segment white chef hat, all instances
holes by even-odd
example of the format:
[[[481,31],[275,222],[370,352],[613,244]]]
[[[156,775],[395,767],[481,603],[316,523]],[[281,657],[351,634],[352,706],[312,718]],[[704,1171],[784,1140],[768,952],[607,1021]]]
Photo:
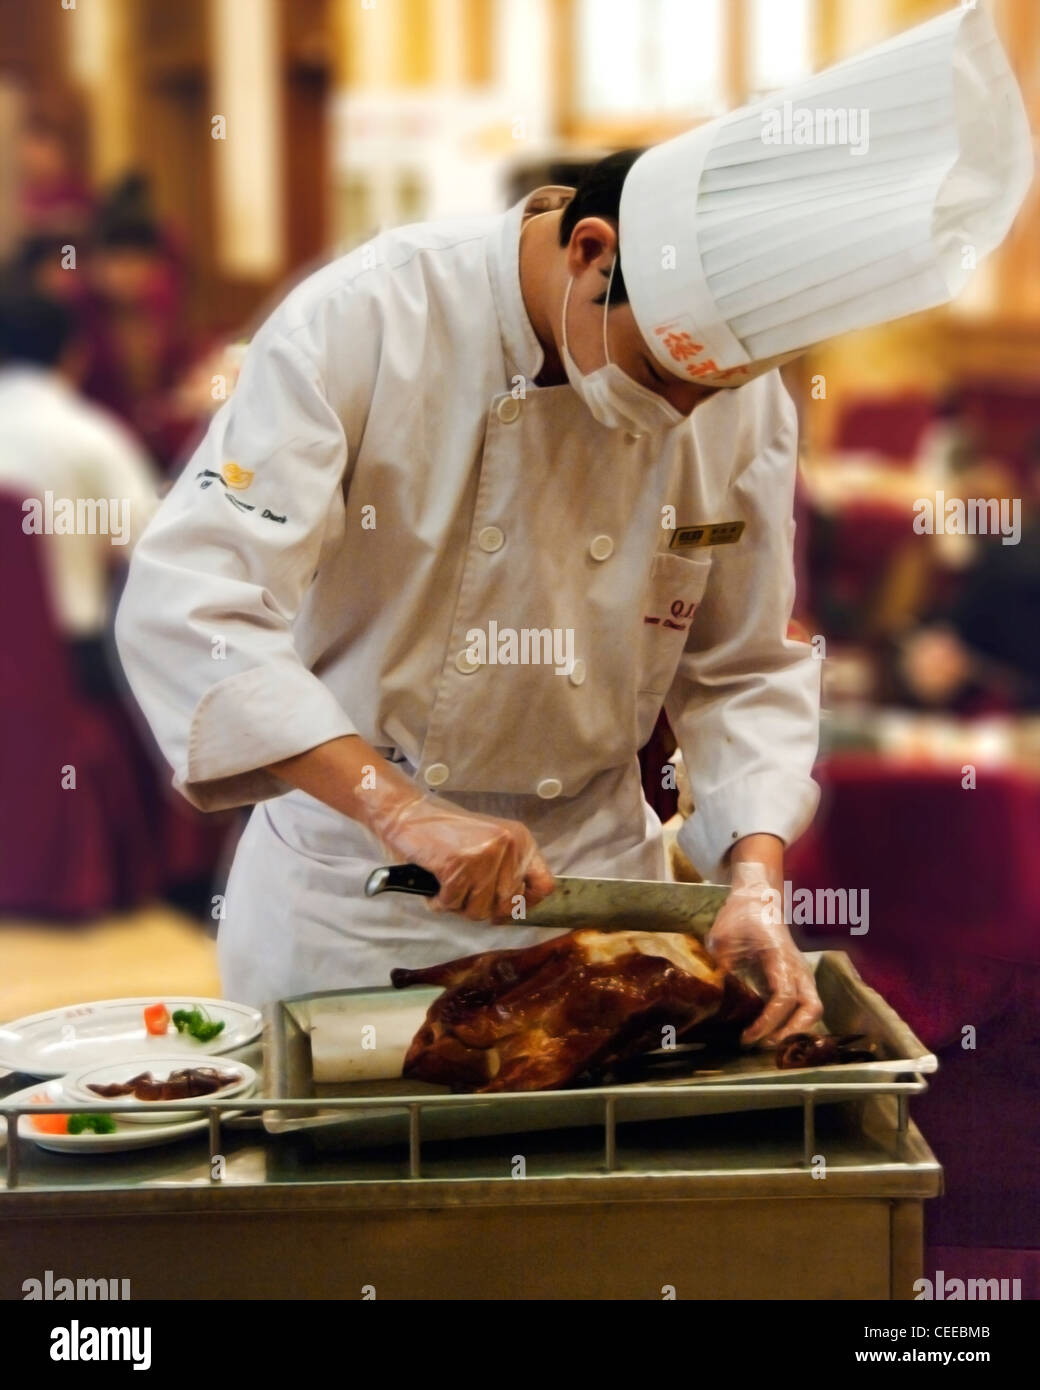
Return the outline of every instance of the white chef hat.
[[[731,387],[827,338],[946,303],[965,286],[975,262],[1002,242],[1029,188],[1034,164],[1029,125],[1019,91],[989,17],[979,8],[960,7],[779,93],[651,148],[636,160],[622,186],[619,223],[620,257],[628,296],[639,329],[661,366],[681,378]]]

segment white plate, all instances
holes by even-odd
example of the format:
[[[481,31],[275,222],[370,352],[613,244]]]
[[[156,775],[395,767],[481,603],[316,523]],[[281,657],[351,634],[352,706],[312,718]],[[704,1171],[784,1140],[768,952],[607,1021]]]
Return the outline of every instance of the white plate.
[[[256,1009],[227,1001],[199,998],[153,996],[149,998],[121,999],[77,1005],[33,1015],[0,1026],[0,1066],[39,1077],[59,1077],[107,1062],[118,1063],[135,1059],[145,1064],[137,1070],[146,1069],[152,1057],[191,1059],[217,1055],[240,1048],[260,1035],[263,1015]],[[171,1022],[166,1035],[149,1036],[144,1023],[143,1008],[163,1001],[171,1015],[177,1009],[201,1006],[213,1021],[225,1021],[225,1028],[211,1042],[203,1043],[178,1033]]]
[[[148,1068],[143,1067],[140,1060],[101,1064],[62,1078],[63,1091],[72,1099],[95,1104],[104,1104],[106,1100],[89,1089],[91,1083],[102,1084],[127,1081],[144,1070],[151,1070],[155,1079],[164,1079],[173,1071],[184,1066],[184,1057],[164,1056],[149,1060]],[[120,1113],[117,1121],[141,1125],[179,1123],[198,1118],[204,1111],[164,1110],[161,1102],[140,1101],[131,1095],[118,1098],[118,1103],[135,1105],[135,1113]],[[214,1099],[228,1099],[252,1089],[256,1082],[256,1072],[249,1066],[237,1060],[221,1058],[205,1063],[233,1075],[235,1079],[219,1091],[212,1093]]]
[[[19,1136],[30,1140],[43,1149],[57,1153],[113,1153],[145,1148],[173,1142],[185,1136],[204,1130],[208,1122],[205,1117],[180,1123],[142,1124],[123,1125],[117,1120],[117,1130],[109,1134],[84,1133],[79,1135],[43,1134],[33,1127],[33,1116],[26,1114],[19,1117]],[[20,1104],[34,1100],[41,1104],[67,1105],[70,1112],[76,1112],[76,1099],[66,1094],[61,1079],[52,1079],[37,1083],[3,1099],[0,1104]],[[6,1136],[6,1121],[0,1115],[0,1135]]]

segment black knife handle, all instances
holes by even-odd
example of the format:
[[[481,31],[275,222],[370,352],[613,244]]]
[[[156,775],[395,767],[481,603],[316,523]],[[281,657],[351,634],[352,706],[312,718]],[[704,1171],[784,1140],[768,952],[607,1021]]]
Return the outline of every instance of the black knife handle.
[[[376,868],[369,876],[365,885],[365,897],[373,897],[384,892],[401,892],[429,898],[435,897],[440,889],[440,883],[436,876],[415,864],[404,864]]]

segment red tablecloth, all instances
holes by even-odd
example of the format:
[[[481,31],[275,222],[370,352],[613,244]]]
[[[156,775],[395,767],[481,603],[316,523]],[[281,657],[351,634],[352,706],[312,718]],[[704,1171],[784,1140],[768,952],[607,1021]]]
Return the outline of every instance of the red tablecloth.
[[[789,875],[799,886],[869,890],[869,933],[855,940],[871,951],[942,947],[1004,961],[1040,965],[1040,780],[1013,769],[976,768],[974,789],[965,789],[961,765],[941,766],[883,761],[874,756],[835,756],[816,771],[824,792],[813,829],[789,854]]]
[[[864,757],[831,758],[818,772],[825,791],[815,826],[787,857],[792,887],[869,890],[869,931],[860,937],[832,927],[793,928],[807,947],[825,944],[847,950],[863,975],[940,1057],[940,1069],[912,1111],[946,1170],[946,1196],[928,1209],[929,1242],[932,1246],[964,1251],[986,1249],[987,1263],[977,1262],[972,1277],[1011,1275],[1024,1263],[1035,1280],[1037,1259],[1021,1253],[1040,1249],[1040,784],[1024,773],[978,769],[976,790],[962,788],[960,768],[901,765]]]
[[[935,402],[931,397],[913,394],[892,397],[866,398],[850,403],[842,410],[833,445],[834,450],[878,452],[891,459],[910,460],[915,456],[924,433],[935,417]]]
[[[198,885],[207,910],[206,891],[234,818],[227,816],[204,817],[167,789],[168,772],[160,767],[148,743],[115,696],[88,700],[78,687],[68,650],[52,614],[39,547],[46,538],[23,533],[21,498],[0,494],[0,626],[3,669],[0,683],[0,915],[79,919],[130,908],[187,884]]]

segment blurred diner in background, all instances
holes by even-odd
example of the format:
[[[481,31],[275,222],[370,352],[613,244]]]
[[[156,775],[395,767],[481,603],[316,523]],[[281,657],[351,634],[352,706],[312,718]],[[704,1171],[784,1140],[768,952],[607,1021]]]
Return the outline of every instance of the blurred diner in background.
[[[243,342],[286,287],[325,260],[396,224],[504,208],[540,184],[570,184],[603,153],[664,139],[950,8],[951,0],[382,0],[368,8],[357,0],[92,0],[75,8],[0,0],[0,554],[4,676],[0,693],[0,1020],[87,999],[170,991],[220,997],[214,942],[225,872],[244,814],[201,815],[179,798],[126,689],[111,643],[111,620],[132,541],[214,411],[233,390]],[[818,770],[824,796],[814,826],[787,856],[791,886],[869,891],[869,933],[794,925],[805,949],[841,948],[941,1059],[940,1079],[913,1112],[946,1169],[947,1197],[929,1206],[929,1268],[978,1268],[1022,1279],[1026,1297],[1040,1297],[1040,248],[1040,185],[1035,185],[1011,235],[952,306],[833,340],[782,369],[801,418],[795,628],[820,658],[825,699]],[[130,501],[127,536],[25,535],[22,501],[45,494]],[[1024,95],[1033,131],[1040,130],[1040,6],[1033,0],[996,0],[991,9]],[[683,813],[683,778],[673,776],[674,741],[663,717],[642,756],[646,797],[665,821]],[[90,615],[77,617],[68,586],[93,595]],[[698,876],[676,853],[676,874]]]

